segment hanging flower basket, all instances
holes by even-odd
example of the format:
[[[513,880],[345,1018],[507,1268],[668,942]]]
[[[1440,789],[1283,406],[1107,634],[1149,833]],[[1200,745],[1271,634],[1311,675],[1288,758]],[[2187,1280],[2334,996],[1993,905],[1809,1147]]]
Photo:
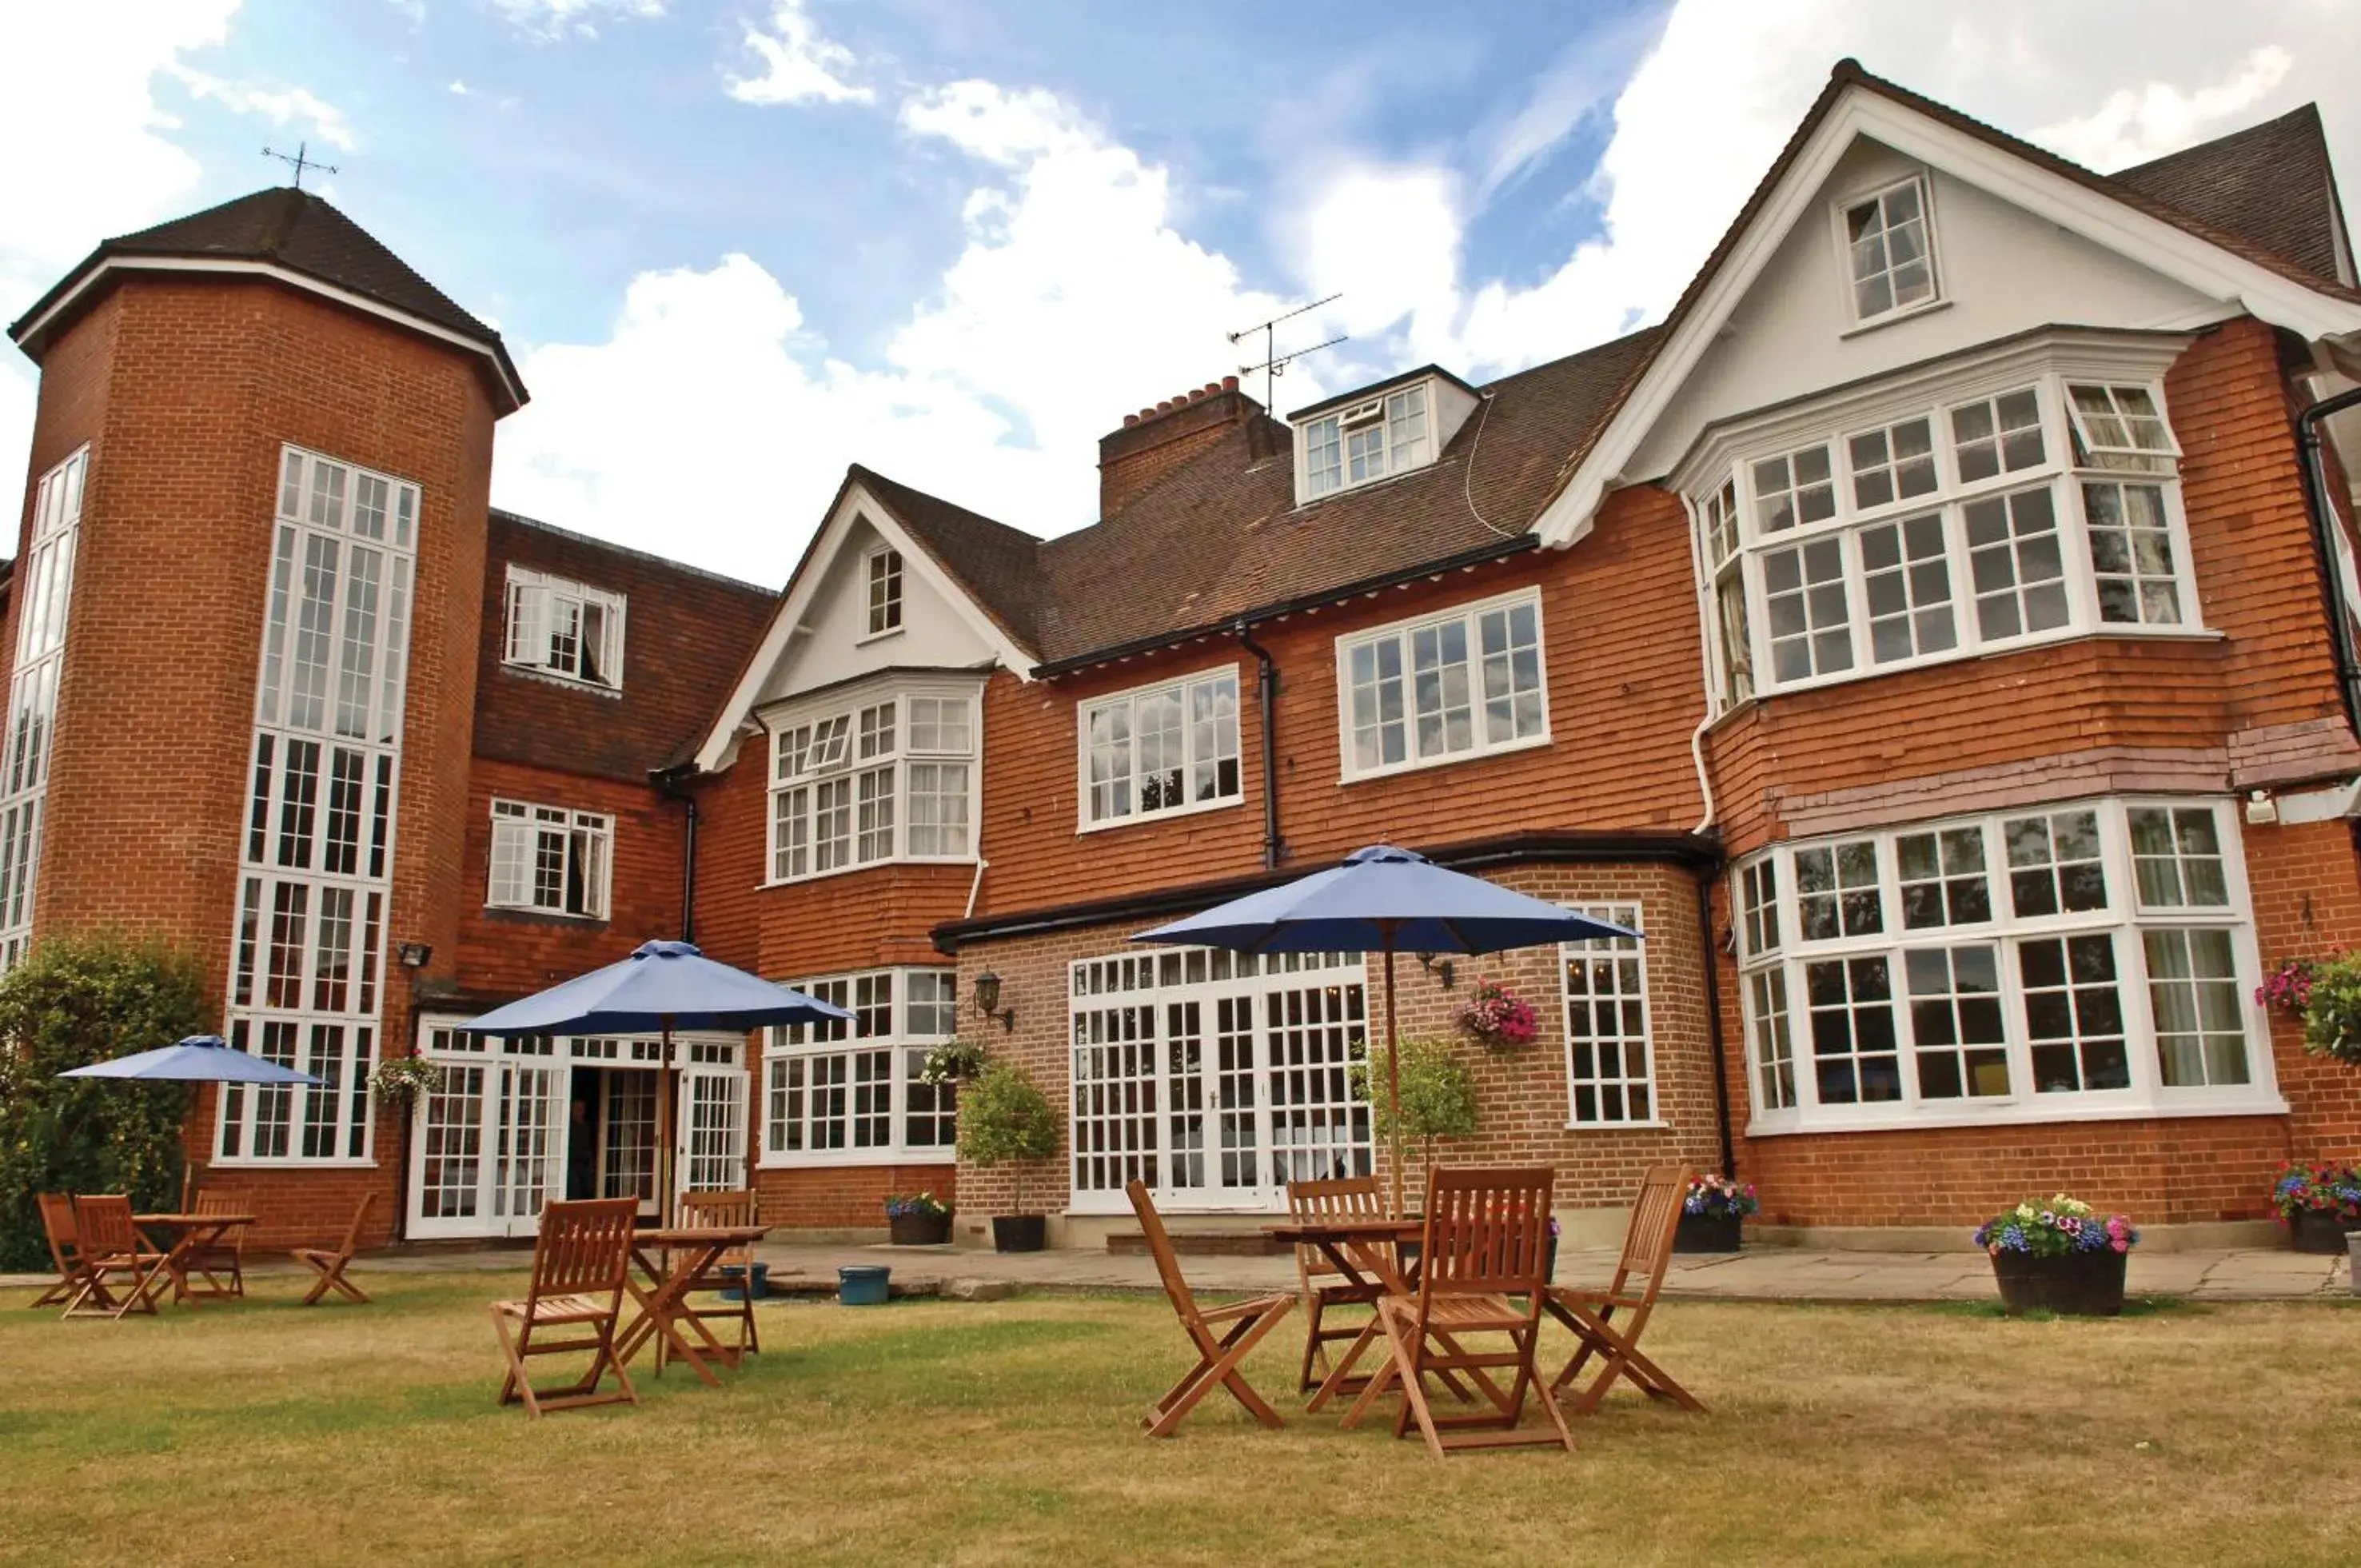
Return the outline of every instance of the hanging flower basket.
[[[1530,1045],[1538,1037],[1538,1021],[1534,1009],[1508,988],[1493,981],[1482,980],[1477,984],[1467,1003],[1457,1012],[1456,1022],[1463,1034],[1493,1050],[1517,1049]]]

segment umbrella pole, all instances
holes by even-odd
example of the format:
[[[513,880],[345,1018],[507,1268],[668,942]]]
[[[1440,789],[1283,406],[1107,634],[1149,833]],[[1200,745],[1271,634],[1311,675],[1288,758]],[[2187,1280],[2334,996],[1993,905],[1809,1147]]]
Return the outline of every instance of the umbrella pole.
[[[1396,1019],[1395,977],[1395,956],[1393,933],[1389,923],[1383,931],[1389,1108],[1388,1136],[1389,1157],[1391,1215],[1397,1219],[1404,1214],[1400,1118],[1399,1066],[1400,1037]]]
[[[668,1018],[661,1023],[662,1059],[658,1080],[657,1170],[658,1227],[669,1228],[673,1216],[673,1176],[676,1152],[672,1086],[674,1049],[671,1026]]]

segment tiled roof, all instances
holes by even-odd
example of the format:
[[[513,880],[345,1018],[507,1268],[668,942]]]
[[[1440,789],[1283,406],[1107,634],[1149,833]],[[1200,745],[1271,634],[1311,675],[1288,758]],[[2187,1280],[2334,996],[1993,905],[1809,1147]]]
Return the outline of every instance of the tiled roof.
[[[2120,171],[2108,177],[2212,226],[2243,237],[2327,282],[2351,282],[2337,270],[2340,252],[2349,258],[2350,250],[2317,104],[2308,104],[2278,118]]]
[[[847,482],[861,482],[884,503],[953,578],[1020,646],[1035,647],[1036,602],[1040,584],[1038,554],[1042,542],[1036,536],[912,488],[857,464],[851,466]]]

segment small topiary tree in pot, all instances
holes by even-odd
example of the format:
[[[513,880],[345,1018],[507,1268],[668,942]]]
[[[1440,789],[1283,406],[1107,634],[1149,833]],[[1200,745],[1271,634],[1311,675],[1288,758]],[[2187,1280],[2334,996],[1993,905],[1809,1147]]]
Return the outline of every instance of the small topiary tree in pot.
[[[1015,1163],[1016,1213],[993,1217],[995,1248],[1001,1252],[1039,1251],[1046,1243],[1046,1215],[1024,1210],[1024,1163],[1053,1157],[1059,1152],[1062,1129],[1056,1108],[1020,1068],[1004,1062],[994,1064],[962,1086],[958,1112],[957,1151],[962,1160],[983,1169]]]

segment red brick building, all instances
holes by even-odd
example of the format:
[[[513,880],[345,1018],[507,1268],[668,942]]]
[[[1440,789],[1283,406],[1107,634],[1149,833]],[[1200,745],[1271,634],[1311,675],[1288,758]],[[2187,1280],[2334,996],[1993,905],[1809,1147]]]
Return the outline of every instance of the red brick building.
[[[321,1230],[366,1187],[407,1236],[525,1234],[547,1196],[752,1183],[782,1225],[872,1230],[887,1192],[926,1187],[961,1201],[964,1241],[994,1212],[1046,1208],[1070,1242],[1116,1225],[1132,1176],[1199,1223],[1253,1223],[1295,1178],[1379,1165],[1353,1082],[1374,977],[1357,954],[1263,960],[1128,947],[1140,927],[1385,839],[1640,929],[1642,940],[1401,965],[1408,1027],[1444,1031],[1478,977],[1504,981],[1542,1014],[1541,1041],[1474,1062],[1484,1126],[1451,1156],[1546,1160],[1574,1223],[1607,1228],[1645,1163],[1735,1168],[1791,1227],[1956,1227],[2028,1190],[2065,1187],[2169,1226],[2257,1217],[2279,1159],[2361,1154],[2361,1074],[2302,1054],[2297,1025],[2252,1000],[2268,965],[2361,946],[2351,455],[2361,416],[2307,412],[2361,378],[2361,294],[2317,115],[2310,110],[2102,178],[1845,64],[1665,323],[1480,387],[1432,365],[1275,419],[1230,381],[1140,411],[1102,441],[1102,520],[1047,541],[854,466],[778,596],[489,510],[492,424],[525,396],[497,337],[315,197],[275,191],[103,247],[13,329],[44,375],[10,622],[12,726],[0,815],[0,958],[57,928],[161,930],[205,955],[233,1036],[331,1080],[330,1089],[205,1105],[191,1133],[217,1181],[252,1188],[278,1231]],[[478,1010],[684,929],[717,956],[842,1001],[859,1025],[757,1039],[475,1041],[453,1027]],[[1023,1065],[1068,1114],[1066,1156],[1027,1172],[957,1166],[953,1095],[919,1076],[928,1049],[959,1034]],[[436,1090],[405,1120],[364,1092],[369,1063],[411,1049],[441,1064]]]

